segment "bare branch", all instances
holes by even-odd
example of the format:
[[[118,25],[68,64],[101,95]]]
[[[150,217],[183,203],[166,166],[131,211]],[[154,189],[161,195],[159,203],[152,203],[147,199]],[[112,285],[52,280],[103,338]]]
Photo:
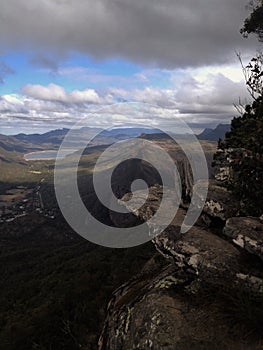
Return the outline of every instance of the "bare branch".
[[[244,64],[240,53],[236,52],[236,54],[238,58],[242,68],[243,73],[246,83],[248,92],[253,99],[256,100],[258,96],[263,94],[263,56],[262,52],[258,52],[250,61],[248,65],[245,66]]]

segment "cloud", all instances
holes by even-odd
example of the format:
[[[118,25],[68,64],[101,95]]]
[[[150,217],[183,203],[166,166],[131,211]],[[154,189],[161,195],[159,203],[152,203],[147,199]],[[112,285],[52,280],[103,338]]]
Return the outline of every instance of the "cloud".
[[[29,112],[28,111],[23,102],[24,101],[22,101],[14,95],[2,95],[4,96],[0,96],[0,112],[3,116],[7,115],[11,113],[19,113],[26,114]]]
[[[239,32],[244,20],[248,14],[246,8],[247,0],[187,0],[181,1],[167,0],[163,1],[155,0],[55,0],[29,0],[25,1],[17,0],[2,0],[1,4],[0,25],[0,41],[2,50],[23,48],[41,52],[44,58],[46,51],[59,57],[75,52],[87,54],[97,59],[120,58],[150,66],[169,68],[193,66],[201,66],[228,62],[233,59],[235,50],[243,52],[253,48],[256,41],[243,39]],[[47,65],[51,64],[46,58],[32,60]]]
[[[194,70],[191,72],[184,72],[171,77],[171,81],[173,82],[173,86],[168,88],[164,88],[153,86],[148,86],[142,89],[132,89],[128,90],[115,88],[109,90],[117,99],[121,98],[127,101],[137,101],[159,106],[164,108],[175,109],[183,117],[192,118],[196,115],[207,115],[211,114],[216,115],[221,115],[226,118],[235,113],[234,104],[238,104],[241,99],[243,104],[249,103],[249,96],[247,92],[246,87],[243,81],[234,81],[216,70],[214,74],[208,71],[200,76],[200,72]]]
[[[28,84],[22,88],[22,92],[28,96],[37,99],[41,100],[54,101],[68,103],[84,103],[97,104],[101,102],[100,97],[96,91],[92,89],[86,89],[81,91],[79,90],[74,90],[71,92],[66,92],[63,87],[55,84],[49,84],[48,86],[36,85]]]
[[[4,80],[6,77],[6,76],[10,75],[15,74],[15,71],[13,69],[3,62],[0,61],[0,84],[4,84]]]
[[[39,55],[34,56],[30,61],[31,64],[37,67],[46,68],[49,72],[56,73],[57,73],[58,69],[58,62],[53,58],[52,58],[42,55],[39,54]]]
[[[114,96],[117,101],[129,101],[146,103],[154,105],[157,105],[161,107],[170,108],[176,108],[176,102],[174,98],[174,91],[170,89],[163,89],[158,87],[148,86],[140,90],[139,88],[128,90],[123,89],[115,88],[110,89],[110,93]]]
[[[245,85],[243,81],[235,82],[220,73],[215,74],[208,74],[204,80],[200,81],[192,76],[186,77],[184,81],[181,82],[180,87],[176,92],[174,98],[178,102],[177,106],[181,114],[187,114],[204,113],[202,114],[216,113],[220,114],[222,113],[229,114],[233,113],[233,104],[238,104],[240,99],[244,103],[248,103],[249,97]]]
[[[67,91],[61,86],[53,84],[47,86],[39,85],[26,85],[21,90],[21,95],[5,95],[0,98],[0,117],[2,124],[6,126],[6,121],[20,124],[29,124],[38,128],[49,127],[49,128],[61,126],[70,127],[82,118],[89,117],[90,126],[106,127],[110,125],[119,125],[125,121],[152,126],[160,126],[168,129],[173,126],[175,118],[181,118],[190,125],[199,126],[214,126],[219,123],[228,123],[237,113],[232,103],[238,104],[240,98],[244,104],[249,102],[249,97],[244,82],[238,79],[238,74],[234,76],[234,81],[216,69],[208,70],[201,72],[197,69],[178,73],[170,72],[171,86],[165,89],[157,86],[148,86],[141,88],[110,88],[102,93],[91,89]],[[109,106],[119,101],[135,102],[148,104],[148,111],[142,113],[136,107],[131,114],[131,108],[125,103],[120,104],[120,112],[113,114],[109,113]],[[159,106],[157,115],[151,114],[154,107],[150,106]]]

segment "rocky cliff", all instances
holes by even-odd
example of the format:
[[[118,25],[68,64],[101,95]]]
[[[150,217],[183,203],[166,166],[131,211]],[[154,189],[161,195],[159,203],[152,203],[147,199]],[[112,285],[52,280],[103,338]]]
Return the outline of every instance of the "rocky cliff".
[[[108,306],[107,316],[99,342],[99,350],[111,350],[152,349],[158,350],[193,349],[263,349],[263,333],[262,329],[263,319],[263,227],[262,218],[238,217],[238,204],[227,190],[215,182],[211,181],[206,202],[201,216],[195,226],[184,234],[180,234],[180,228],[185,216],[187,206],[180,207],[171,225],[152,241],[158,253],[142,268],[142,272],[116,290]],[[161,187],[157,185],[150,188],[147,203],[134,213],[139,219],[145,221],[154,214],[161,200]],[[140,196],[140,191],[133,193],[133,200]],[[122,200],[130,198],[128,193]]]

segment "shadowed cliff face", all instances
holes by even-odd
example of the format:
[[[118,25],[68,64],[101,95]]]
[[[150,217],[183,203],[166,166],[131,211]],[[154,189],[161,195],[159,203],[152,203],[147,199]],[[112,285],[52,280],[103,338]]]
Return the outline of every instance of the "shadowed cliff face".
[[[121,150],[117,148],[116,157],[113,151],[110,160],[101,163],[97,170],[100,175],[101,183],[104,192],[104,196],[111,204],[112,192],[119,199],[131,192],[131,186],[134,180],[140,179],[145,181],[149,188],[156,184],[162,185],[162,179],[155,166],[162,168],[165,178],[174,179],[174,174],[169,167],[166,168],[162,166],[162,155],[157,156],[158,152],[158,148],[162,148],[171,158],[175,164],[181,181],[182,199],[181,204],[187,207],[190,202],[193,190],[193,173],[189,162],[186,156],[179,146],[170,140],[154,140],[154,145],[146,143],[141,147],[135,144],[133,147],[128,147],[122,146]],[[79,175],[79,182],[80,192],[85,203],[90,212],[99,220],[108,224],[119,227],[128,227],[139,222],[133,215],[122,214],[109,209],[100,202],[96,195],[92,182],[92,176],[87,179],[87,174]],[[212,155],[216,147],[216,144],[204,142],[202,145],[205,154],[207,158],[209,171],[211,176],[212,172],[210,165],[212,159]],[[105,180],[112,169],[113,169],[111,180],[111,188],[105,188]],[[85,155],[82,157],[83,167],[87,166]],[[122,156],[127,158],[127,161],[118,162]],[[143,158],[149,159],[147,161],[141,160]],[[100,152],[97,156],[99,158]]]
[[[136,276],[116,290],[108,306],[108,312],[99,344],[99,350],[154,349],[158,350],[191,349],[262,349],[263,339],[262,328],[254,326],[263,320],[263,279],[262,250],[263,225],[259,218],[238,218],[226,219],[239,210],[230,200],[231,196],[227,191],[219,189],[212,183],[204,212],[204,221],[202,217],[186,234],[180,234],[180,228],[185,216],[185,209],[179,209],[171,225],[153,240],[156,249],[166,260],[162,260],[157,254],[145,265],[140,274]],[[155,213],[160,198],[160,186],[152,186],[146,204],[134,213],[141,220],[146,220]],[[214,229],[212,223],[219,219],[224,229]],[[133,193],[133,198],[140,197],[140,191]],[[128,193],[123,199],[128,199]],[[207,220],[211,228],[207,227]]]
[[[136,144],[129,147],[125,145],[112,151],[110,159],[103,161],[97,166],[96,171],[99,175],[99,187],[103,189],[103,195],[107,202],[110,204],[116,200],[115,195],[119,200],[126,194],[131,192],[131,187],[133,182],[138,179],[143,180],[150,188],[156,184],[163,185],[161,177],[157,169],[162,169],[164,179],[169,179],[171,187],[174,186],[174,168],[166,167],[162,165],[163,161],[162,154],[159,154],[159,148],[163,149],[171,158],[175,165],[180,178],[182,194],[182,201],[184,205],[188,205],[191,199],[193,188],[193,174],[188,160],[186,156],[179,146],[166,140],[157,142],[157,145],[147,143],[142,147]],[[98,219],[104,223],[119,227],[125,227],[133,225],[137,222],[133,215],[119,213],[109,209],[110,205],[103,205],[96,195],[91,176],[87,178],[87,174],[79,174],[79,186],[82,197],[89,211]],[[110,177],[111,186],[106,188],[105,183]],[[81,161],[85,167],[85,154]],[[210,144],[207,148],[207,154],[210,154]],[[122,157],[128,160],[119,162]]]

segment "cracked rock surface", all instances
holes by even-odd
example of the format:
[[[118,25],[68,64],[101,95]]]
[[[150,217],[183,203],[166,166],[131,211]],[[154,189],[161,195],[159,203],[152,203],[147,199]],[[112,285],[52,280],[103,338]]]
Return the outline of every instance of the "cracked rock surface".
[[[250,335],[249,331],[236,315],[236,311],[243,308],[244,301],[243,294],[262,299],[263,295],[262,232],[262,222],[257,218],[228,218],[235,206],[231,209],[226,209],[228,194],[222,190],[214,187],[213,196],[217,203],[224,203],[224,211],[209,211],[212,195],[208,196],[208,204],[204,211],[211,216],[218,214],[223,221],[227,219],[225,228],[219,233],[199,222],[187,232],[182,235],[180,228],[186,213],[184,209],[179,209],[170,226],[152,240],[159,253],[146,264],[140,273],[115,291],[109,304],[107,316],[99,343],[99,350],[112,350],[153,349],[157,350],[216,349],[250,350],[263,348],[263,340]],[[161,186],[154,186],[150,188],[147,201],[140,209],[133,212],[138,219],[146,221],[154,214],[161,199]],[[142,197],[139,191],[132,194],[134,203]],[[126,200],[130,198],[128,193]]]
[[[260,218],[248,217],[234,217],[227,220],[226,224],[223,231],[225,235],[231,238],[234,244],[257,256],[263,261],[263,224]]]

